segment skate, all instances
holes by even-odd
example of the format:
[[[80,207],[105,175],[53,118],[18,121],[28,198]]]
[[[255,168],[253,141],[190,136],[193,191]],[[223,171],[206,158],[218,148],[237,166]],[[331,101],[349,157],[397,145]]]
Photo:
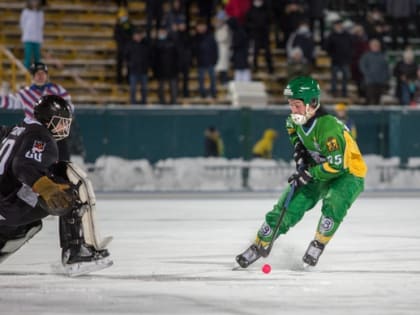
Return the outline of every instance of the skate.
[[[241,254],[237,256],[236,257],[236,262],[238,263],[240,267],[245,268],[246,268],[257,260],[263,256],[259,253],[259,249],[257,245],[253,244]]]
[[[303,259],[304,264],[308,265],[309,266],[315,266],[317,263],[319,258],[323,251],[325,247],[325,244],[323,244],[316,240],[312,240],[305,254],[302,259]]]
[[[63,250],[62,255],[62,265],[64,269],[64,273],[72,277],[74,277],[101,270],[105,268],[109,267],[113,265],[113,261],[111,260],[109,252],[105,249],[97,250],[92,246],[84,244],[77,247],[71,247]]]

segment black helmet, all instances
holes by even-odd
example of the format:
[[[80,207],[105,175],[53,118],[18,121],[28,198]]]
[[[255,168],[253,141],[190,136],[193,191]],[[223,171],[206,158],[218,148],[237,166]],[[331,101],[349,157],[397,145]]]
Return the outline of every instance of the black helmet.
[[[53,136],[57,141],[65,138],[69,135],[72,118],[72,113],[71,108],[67,101],[59,96],[55,95],[47,95],[40,98],[35,105],[34,110],[34,118],[44,125],[49,129]]]
[[[32,75],[35,75],[36,72],[41,70],[47,72],[48,74],[48,68],[44,63],[38,62],[34,62],[30,67],[30,71]]]

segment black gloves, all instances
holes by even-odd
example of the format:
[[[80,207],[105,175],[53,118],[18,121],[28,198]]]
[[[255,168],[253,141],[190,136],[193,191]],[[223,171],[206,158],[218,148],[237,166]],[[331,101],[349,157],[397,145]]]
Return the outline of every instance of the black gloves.
[[[304,145],[303,145],[301,141],[297,141],[295,145],[294,144],[294,149],[293,158],[296,163],[296,167],[297,169],[302,168],[302,167],[307,165],[308,164],[310,155],[309,154]]]
[[[288,178],[288,182],[289,184],[293,184],[297,187],[299,187],[303,186],[307,184],[312,180],[312,176],[308,170],[309,169],[303,168],[294,173]]]

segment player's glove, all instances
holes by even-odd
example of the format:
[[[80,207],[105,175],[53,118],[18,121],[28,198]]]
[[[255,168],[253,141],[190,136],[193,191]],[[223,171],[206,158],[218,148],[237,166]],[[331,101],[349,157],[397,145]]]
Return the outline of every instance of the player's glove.
[[[296,164],[296,167],[297,169],[302,168],[303,164],[304,165],[306,166],[308,163],[309,154],[307,150],[300,140],[295,143],[294,148],[293,158]]]
[[[57,215],[61,215],[70,210],[74,202],[73,199],[73,195],[70,190],[70,185],[66,184],[62,184],[56,183],[52,180],[46,176],[42,176],[33,184],[32,188],[34,192],[38,193],[45,203],[47,208],[46,210],[51,214]]]
[[[288,179],[288,183],[296,185],[296,187],[300,187],[305,185],[309,183],[312,179],[312,176],[308,170],[308,169],[305,168],[297,171],[291,175]]]

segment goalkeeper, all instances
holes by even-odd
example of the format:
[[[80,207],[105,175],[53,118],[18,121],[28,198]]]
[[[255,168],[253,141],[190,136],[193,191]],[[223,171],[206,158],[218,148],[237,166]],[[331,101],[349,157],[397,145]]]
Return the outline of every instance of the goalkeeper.
[[[316,229],[315,238],[311,241],[307,250],[303,257],[303,262],[308,265],[315,266],[326,245],[330,241],[345,217],[349,208],[364,189],[364,178],[367,172],[367,168],[359,149],[346,126],[335,117],[327,113],[320,105],[320,91],[319,84],[310,77],[302,76],[291,80],[285,89],[284,94],[288,101],[291,113],[286,122],[286,127],[294,149],[294,159],[296,163],[296,171],[288,180],[290,184],[295,186],[295,190],[277,232],[275,228],[284,206],[286,198],[291,187],[289,186],[274,206],[272,210],[268,212],[253,244],[241,254],[237,256],[236,260],[241,267],[246,268],[262,256],[266,256],[269,252],[269,244],[280,235],[285,233],[299,222],[305,213],[315,207],[318,202],[322,200],[321,216]]]
[[[20,125],[9,128],[4,127],[0,129],[0,135],[2,139],[0,146],[0,263],[6,259],[18,250],[42,229],[42,219],[49,215],[59,216],[60,230],[60,244],[62,248],[62,259],[63,271],[69,275],[74,276],[102,269],[112,265],[108,250],[96,244],[97,235],[93,220],[94,204],[94,195],[88,181],[84,179],[84,174],[76,169],[72,162],[58,161],[58,150],[57,141],[61,141],[69,135],[72,118],[72,112],[69,103],[59,96],[55,95],[47,95],[40,98],[34,105],[34,119],[27,117]]]

